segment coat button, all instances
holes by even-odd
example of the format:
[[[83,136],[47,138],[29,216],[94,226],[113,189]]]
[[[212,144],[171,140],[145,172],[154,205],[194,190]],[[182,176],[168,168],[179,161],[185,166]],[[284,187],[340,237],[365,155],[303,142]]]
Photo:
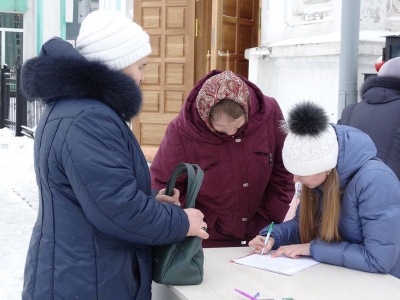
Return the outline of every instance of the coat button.
[[[242,221],[246,222],[248,219],[246,218],[242,218]]]
[[[248,187],[250,185],[248,183],[244,183],[243,186],[244,187]]]
[[[241,241],[241,242],[242,245],[246,245],[247,244],[246,241]]]
[[[241,140],[240,138],[237,139],[235,139],[235,143],[236,141],[237,143],[242,141]]]

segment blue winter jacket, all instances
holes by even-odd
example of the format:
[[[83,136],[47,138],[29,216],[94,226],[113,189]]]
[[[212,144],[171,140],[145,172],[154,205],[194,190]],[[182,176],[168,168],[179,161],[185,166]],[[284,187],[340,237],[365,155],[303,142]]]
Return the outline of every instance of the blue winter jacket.
[[[367,79],[364,83],[360,91],[362,98],[360,102],[346,106],[342,113],[341,119],[338,124],[351,126],[359,129],[366,133],[370,136],[377,148],[377,156],[392,169],[400,180],[400,85],[400,79],[396,77],[386,76],[375,76]]]
[[[173,243],[183,240],[187,233],[189,226],[187,215],[179,206],[159,202],[151,196],[150,178],[147,163],[135,137],[125,122],[140,111],[141,99],[140,89],[131,78],[118,71],[111,70],[99,62],[89,62],[67,43],[54,37],[43,46],[40,56],[25,63],[22,72],[22,83],[25,94],[31,98],[42,98],[46,106],[35,133],[34,154],[35,169],[40,201],[37,221],[33,230],[26,261],[22,299],[80,299],[84,300],[97,299],[151,299],[151,245]]]
[[[376,148],[368,135],[355,128],[346,126],[334,125],[338,140],[339,147],[338,162],[336,167],[339,175],[340,187],[344,192],[341,201],[341,214],[339,224],[339,233],[344,241],[337,243],[333,242],[327,243],[319,239],[311,241],[310,248],[311,256],[318,261],[358,270],[376,273],[387,273],[400,278],[400,184],[396,176],[391,169],[378,159],[374,159],[376,155]],[[274,250],[284,245],[297,244],[301,243],[299,231],[299,208],[294,219],[275,226],[271,235],[275,239]],[[320,196],[323,192],[322,186],[315,189]],[[268,226],[259,233],[266,236]]]

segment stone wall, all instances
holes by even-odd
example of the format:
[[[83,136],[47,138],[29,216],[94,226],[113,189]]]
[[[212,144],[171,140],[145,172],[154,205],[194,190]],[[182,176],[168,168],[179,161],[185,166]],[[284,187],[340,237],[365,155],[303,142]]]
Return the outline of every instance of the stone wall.
[[[336,122],[340,115],[338,111],[339,75],[339,67],[341,24],[341,0],[262,0],[261,46],[246,50],[246,57],[250,60],[249,73],[249,79],[258,85],[264,93],[276,98],[285,114],[294,103],[304,100],[311,100],[322,104],[330,114],[332,122]],[[381,55],[385,40],[384,36],[396,34],[400,31],[400,0],[361,0],[360,23],[358,85],[360,87],[364,79],[363,73],[375,73],[374,64],[377,58]]]

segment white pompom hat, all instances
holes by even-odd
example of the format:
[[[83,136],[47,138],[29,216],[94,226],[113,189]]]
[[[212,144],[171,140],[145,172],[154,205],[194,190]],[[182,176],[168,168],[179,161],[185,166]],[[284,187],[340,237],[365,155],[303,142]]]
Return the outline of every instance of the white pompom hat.
[[[338,143],[336,133],[332,125],[328,123],[328,118],[325,112],[322,108],[311,102],[304,102],[295,106],[289,113],[287,124],[284,128],[287,132],[287,136],[284,142],[282,153],[283,162],[285,167],[290,173],[300,176],[306,176],[313,175],[327,171],[336,167],[338,156]]]
[[[90,61],[96,60],[101,61],[114,70],[121,70],[129,66],[147,56],[151,53],[151,47],[149,41],[149,36],[140,26],[129,19],[119,12],[115,11],[105,11],[99,10],[91,13],[85,18],[81,25],[80,31],[76,43],[76,47],[80,54]]]

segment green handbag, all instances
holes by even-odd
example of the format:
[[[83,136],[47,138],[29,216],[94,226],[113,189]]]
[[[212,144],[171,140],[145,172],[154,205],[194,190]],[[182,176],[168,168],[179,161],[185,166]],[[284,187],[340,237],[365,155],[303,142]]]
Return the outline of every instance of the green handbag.
[[[178,243],[170,245],[157,246],[153,247],[153,258],[152,279],[157,283],[172,285],[193,285],[200,284],[203,279],[203,270],[204,256],[202,246],[201,248],[202,239],[196,236],[191,236]],[[187,182],[187,189],[186,208],[194,208],[196,198],[204,176],[203,170],[198,165],[183,163],[179,163],[175,168],[170,178],[167,183],[166,190],[166,194],[172,196],[176,180],[181,175],[187,173],[188,177]]]

